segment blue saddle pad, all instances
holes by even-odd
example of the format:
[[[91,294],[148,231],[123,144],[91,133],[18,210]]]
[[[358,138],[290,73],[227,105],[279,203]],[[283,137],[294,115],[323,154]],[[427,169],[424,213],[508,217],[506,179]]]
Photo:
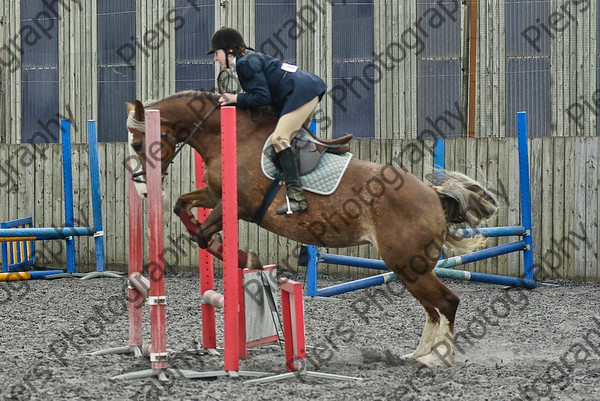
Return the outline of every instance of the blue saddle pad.
[[[335,192],[348,165],[353,156],[352,154],[348,152],[340,155],[328,153],[323,154],[319,163],[315,169],[309,173],[301,176],[301,182],[305,190],[322,195],[329,195]],[[280,169],[276,166],[273,160],[275,153],[272,144],[270,136],[265,143],[262,153],[261,160],[261,164],[263,172],[269,179],[274,179],[282,176]]]

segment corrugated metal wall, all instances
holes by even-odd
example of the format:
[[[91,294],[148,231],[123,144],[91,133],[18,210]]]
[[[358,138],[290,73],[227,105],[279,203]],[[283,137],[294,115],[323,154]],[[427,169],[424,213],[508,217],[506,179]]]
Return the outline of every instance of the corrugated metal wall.
[[[98,83],[97,87],[98,95],[98,121],[99,141],[104,142],[113,142],[122,141],[125,135],[121,119],[116,116],[123,116],[125,112],[124,103],[134,101],[136,89],[135,46],[129,42],[136,33],[136,7],[135,0],[111,1],[104,0],[97,3],[97,42],[98,62],[97,67]]]
[[[555,0],[479,0],[475,130],[477,139],[464,138],[466,119],[464,96],[466,75],[462,71],[468,48],[465,36],[468,31],[467,3],[455,0],[431,1],[258,0],[254,1],[170,0],[150,1],[83,0],[77,3],[57,2],[58,69],[30,51],[23,56],[12,45],[2,53],[0,100],[0,158],[7,166],[0,180],[0,220],[33,214],[38,226],[61,226],[63,221],[59,146],[43,145],[45,155],[32,163],[19,163],[15,156],[31,150],[31,145],[18,145],[45,127],[58,131],[53,115],[72,117],[74,129],[75,196],[80,223],[90,224],[89,189],[85,127],[86,120],[99,118],[99,112],[114,116],[110,122],[99,121],[101,139],[102,182],[108,262],[115,267],[125,265],[127,236],[125,147],[121,130],[123,101],[161,97],[186,88],[212,89],[216,70],[211,57],[205,55],[211,31],[221,26],[234,26],[242,32],[248,44],[268,53],[282,52],[284,58],[320,75],[332,89],[341,84],[349,98],[354,90],[361,95],[343,103],[330,92],[324,97],[318,114],[320,135],[329,138],[351,129],[368,138],[355,141],[351,147],[356,157],[386,163],[399,154],[403,164],[421,178],[432,170],[431,144],[416,139],[440,132],[447,137],[446,166],[505,189],[507,196],[494,223],[516,224],[519,208],[514,112],[525,108],[531,115],[531,160],[535,249],[540,271],[547,276],[600,280],[597,258],[600,233],[597,229],[599,129],[596,123],[598,64],[598,0],[577,3]],[[171,211],[177,196],[193,188],[191,151],[187,150],[179,157],[165,183],[165,231],[167,245],[180,250],[169,262],[174,265],[193,266],[198,255]],[[241,247],[258,250],[262,259],[294,269],[298,245],[245,222],[240,223]],[[3,43],[20,43],[19,31],[38,1],[0,3]],[[54,109],[43,110],[21,103],[43,89],[28,74],[39,77],[57,71],[58,81],[48,78],[44,85],[56,85]],[[477,264],[475,270],[516,275],[520,262],[516,254]],[[54,241],[37,249],[47,261],[64,258],[62,243]],[[93,242],[86,239],[78,241],[81,264],[93,261]],[[376,257],[374,249],[366,246],[334,251],[346,254]],[[364,275],[356,269],[328,267],[330,274]],[[562,15],[560,29],[551,29],[550,14]],[[296,19],[296,37],[290,38],[290,18]],[[118,49],[131,52],[131,58],[114,56]],[[349,124],[335,131],[332,121]],[[339,104],[348,106],[345,115]]]
[[[74,124],[72,138],[75,143],[87,143],[87,131],[84,123],[89,119],[96,119],[98,94],[97,89],[97,31],[97,9],[96,0],[85,0],[80,2],[65,2],[66,6],[61,6],[57,1],[56,6],[59,10],[60,21],[58,25],[59,55],[59,108],[62,116],[68,116]],[[76,5],[81,4],[81,9]]]

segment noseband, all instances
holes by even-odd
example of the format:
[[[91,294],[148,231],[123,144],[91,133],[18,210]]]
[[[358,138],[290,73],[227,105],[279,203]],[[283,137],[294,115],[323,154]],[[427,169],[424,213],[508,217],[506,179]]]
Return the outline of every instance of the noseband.
[[[162,164],[161,169],[161,177],[164,178],[167,173],[166,171],[168,167],[174,160],[177,155],[181,150],[191,139],[195,134],[203,129],[203,125],[212,114],[219,108],[220,108],[220,104],[217,104],[202,117],[200,121],[194,124],[194,128],[187,136],[182,142],[177,145],[177,139],[175,136],[175,144],[176,148],[172,155],[166,162]],[[140,171],[132,174],[132,180],[137,183],[146,183],[145,178],[139,178],[146,175],[146,171]],[[161,136],[165,136],[162,133]]]

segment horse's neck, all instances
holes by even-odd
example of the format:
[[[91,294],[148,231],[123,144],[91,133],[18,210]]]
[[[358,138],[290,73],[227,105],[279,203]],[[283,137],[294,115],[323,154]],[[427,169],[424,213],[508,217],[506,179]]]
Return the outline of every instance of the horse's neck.
[[[200,154],[204,162],[208,163],[212,160],[220,156],[221,150],[221,140],[220,129],[216,129],[212,126],[206,126],[201,131],[200,129],[188,143],[193,148]]]
[[[198,130],[188,144],[196,150],[202,157],[205,163],[210,163],[210,161],[221,156],[221,134],[220,111],[216,109],[203,123],[202,129]],[[238,144],[247,150],[257,147],[260,152],[266,139],[273,131],[277,122],[275,121],[271,124],[262,125],[259,133],[256,130],[257,126],[256,123],[240,112],[238,112],[237,123],[237,140]],[[190,112],[186,119],[190,125],[190,129],[186,134],[178,139],[183,142],[186,136],[195,128],[195,124],[199,123],[209,110],[203,110],[195,113]]]
[[[167,119],[176,122],[172,128],[173,128],[183,121],[183,125],[177,129],[176,138],[179,144],[186,143],[196,150],[202,157],[202,159],[207,162],[216,156],[213,149],[217,148],[220,152],[220,123],[215,121],[217,120],[218,110],[205,117],[215,101],[208,98],[187,97],[171,99],[171,100],[164,103],[160,107],[167,117]],[[196,100],[205,107],[195,109]],[[201,129],[196,129],[197,124],[202,124]],[[189,134],[194,137],[188,138]]]

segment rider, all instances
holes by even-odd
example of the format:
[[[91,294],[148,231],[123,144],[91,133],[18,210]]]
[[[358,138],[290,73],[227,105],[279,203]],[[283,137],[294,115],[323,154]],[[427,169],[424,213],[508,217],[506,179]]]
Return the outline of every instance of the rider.
[[[290,146],[290,142],[301,127],[306,126],[313,116],[318,103],[326,92],[326,84],[316,75],[300,70],[297,66],[285,63],[267,55],[255,52],[245,44],[242,35],[234,28],[221,28],[214,33],[211,39],[212,50],[208,54],[215,53],[214,60],[224,68],[231,67],[245,93],[222,95],[219,99],[220,105],[237,104],[243,107],[254,107],[266,105],[272,105],[280,115],[274,132],[272,142],[283,172],[289,204],[289,209],[293,212],[305,211],[308,207],[300,179],[297,160]],[[288,204],[277,209],[277,214],[284,214],[288,212]]]

